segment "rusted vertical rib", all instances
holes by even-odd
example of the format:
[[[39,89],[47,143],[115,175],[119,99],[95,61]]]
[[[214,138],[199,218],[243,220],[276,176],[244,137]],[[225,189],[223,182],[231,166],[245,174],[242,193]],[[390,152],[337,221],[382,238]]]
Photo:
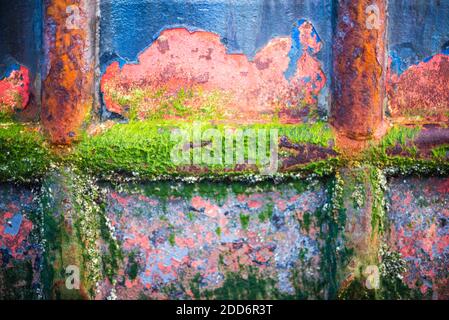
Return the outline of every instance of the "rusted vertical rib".
[[[334,96],[332,108],[332,122],[335,128],[340,131],[343,135],[356,140],[367,140],[372,138],[383,129],[383,108],[385,96],[385,76],[386,70],[385,66],[386,26],[386,6],[387,0],[337,0],[337,7],[338,14],[333,46],[334,60]]]
[[[45,0],[45,50],[46,68],[44,76],[42,112],[42,122],[51,141],[56,144],[70,144],[77,136],[81,126],[92,106],[93,100],[95,61],[95,20],[96,0]]]

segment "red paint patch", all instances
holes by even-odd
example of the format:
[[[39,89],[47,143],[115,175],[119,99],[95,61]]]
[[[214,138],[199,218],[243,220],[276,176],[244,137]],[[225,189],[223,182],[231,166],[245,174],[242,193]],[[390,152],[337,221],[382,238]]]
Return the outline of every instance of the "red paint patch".
[[[29,71],[26,67],[21,66],[19,70],[12,71],[10,75],[6,78],[0,81],[0,112],[12,113],[16,110],[23,110],[28,104],[30,91],[29,93],[30,80],[29,75]]]
[[[23,215],[22,220],[17,234],[13,235],[9,233],[5,232],[8,222],[15,214],[8,212],[5,213],[0,215],[0,248],[4,247],[8,250],[10,255],[15,259],[20,260],[24,258],[23,251],[23,247],[26,242],[33,227],[32,222],[27,219]]]
[[[392,117],[397,118],[406,118],[419,117],[425,120],[432,121],[445,121],[449,120],[447,113],[449,102],[449,92],[448,88],[449,78],[449,55],[438,54],[430,60],[411,67],[402,74],[398,75],[394,74],[390,76],[388,88],[388,92]]]
[[[143,90],[146,96],[139,102],[138,117],[143,118],[152,115],[166,97],[176,95],[180,89],[191,89],[202,92],[205,96],[220,95],[219,105],[224,108],[220,112],[226,120],[246,122],[250,121],[259,122],[273,116],[281,109],[298,112],[301,105],[317,105],[316,97],[325,85],[326,79],[320,63],[309,51],[304,51],[297,64],[295,74],[289,82],[284,75],[290,63],[288,55],[293,41],[287,37],[273,39],[255,55],[254,61],[249,61],[244,54],[228,54],[218,34],[202,31],[190,32],[182,27],[163,31],[158,40],[139,56],[139,64],[127,64],[121,70],[118,62],[114,62],[107,69],[101,80],[101,86],[107,110],[124,115],[128,106],[122,105],[116,96],[131,96],[136,89]],[[311,23],[304,23],[301,27],[301,41],[317,52],[322,48],[313,32]],[[205,100],[196,95],[186,102],[188,109],[200,109]],[[284,120],[298,122],[298,116],[287,115]]]
[[[249,208],[253,209],[257,209],[261,208],[263,204],[261,202],[252,200],[248,202],[248,204]]]

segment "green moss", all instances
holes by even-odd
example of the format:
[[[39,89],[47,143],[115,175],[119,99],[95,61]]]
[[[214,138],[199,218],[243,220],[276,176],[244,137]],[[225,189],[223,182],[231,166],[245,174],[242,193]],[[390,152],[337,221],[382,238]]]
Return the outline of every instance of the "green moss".
[[[224,300],[301,300],[309,298],[315,298],[322,297],[322,289],[310,284],[307,280],[301,279],[298,270],[294,270],[291,275],[291,280],[295,289],[295,294],[288,294],[280,292],[277,279],[272,278],[262,273],[256,267],[241,267],[240,272],[226,272],[223,284],[219,287],[215,289],[204,289],[202,283],[202,276],[198,273],[190,282],[190,287],[195,299]]]
[[[303,215],[303,220],[301,222],[301,227],[307,232],[309,232],[312,221],[312,216],[310,212],[306,211]]]
[[[406,271],[406,262],[404,261],[399,253],[390,251],[384,244],[380,249],[381,263],[379,269],[379,288],[374,290],[367,289],[363,278],[356,279],[340,291],[338,298],[342,300],[420,300],[424,298],[418,289],[411,289],[403,282],[403,276]]]
[[[290,171],[294,172],[301,173],[308,175],[315,175],[320,177],[324,177],[333,174],[339,167],[343,166],[345,162],[341,159],[337,158],[330,158],[327,160],[317,161],[302,165],[297,166]]]
[[[449,144],[444,145],[440,146],[439,146],[433,149],[432,150],[432,155],[434,159],[442,161],[448,159],[449,155]]]
[[[200,290],[201,276],[197,274],[192,291],[196,299],[199,299],[203,297],[211,299],[222,300],[251,300],[274,299],[279,299],[281,296],[276,287],[276,281],[272,279],[257,274],[256,270],[252,268],[248,268],[248,270],[243,270],[237,273],[232,272],[226,274],[224,283],[221,287],[214,290]]]
[[[348,286],[339,292],[338,299],[341,300],[376,300],[376,291],[374,290],[368,290],[365,285],[361,280],[357,279],[357,280],[352,281]]]
[[[197,300],[201,298],[201,292],[200,288],[201,284],[201,274],[199,273],[197,273],[192,280],[190,286],[190,288],[193,294],[195,299],[197,299]]]
[[[158,175],[163,175],[174,171],[175,167],[170,160],[170,152],[175,145],[170,139],[170,127],[159,125],[150,126],[143,122],[136,122],[126,125],[122,124],[118,124],[101,135],[89,138],[85,137],[79,145],[70,160],[74,162],[81,168],[85,170],[101,176],[113,174],[138,175],[142,174],[151,176]]]
[[[61,181],[59,176],[52,174],[44,180],[40,191],[39,200],[42,220],[37,225],[42,233],[42,239],[45,239],[44,246],[45,252],[43,258],[43,269],[41,275],[43,286],[43,296],[47,299],[83,299],[82,293],[78,290],[68,290],[64,287],[66,278],[65,269],[68,265],[75,265],[80,267],[78,252],[74,252],[75,245],[77,237],[66,228],[64,216],[69,214],[67,210],[60,210],[62,201],[62,196],[58,191],[61,185]]]
[[[259,213],[259,221],[263,223],[267,221],[270,221],[273,215],[274,205],[272,202],[269,202],[264,209],[264,210]]]
[[[385,193],[387,186],[387,181],[383,171],[378,168],[374,167],[369,167],[369,174],[371,190],[372,198],[371,221],[372,225],[373,235],[377,232],[381,234],[385,231],[385,226],[387,218],[386,206],[385,197]]]
[[[240,214],[240,222],[243,229],[246,230],[248,229],[250,220],[250,216],[248,215]]]
[[[176,244],[176,237],[175,233],[171,233],[169,236],[168,240],[171,246],[174,247]]]
[[[187,219],[188,217],[189,221],[193,222],[195,218],[195,213],[191,211],[190,210],[187,214]]]
[[[447,175],[449,172],[449,162],[445,161],[422,159],[415,159],[404,157],[386,157],[380,162],[376,162],[378,167],[384,170],[385,174],[389,176],[395,176],[400,175],[404,176],[409,175]]]
[[[309,124],[286,125],[276,124],[260,124],[248,126],[244,126],[246,128],[277,129],[279,137],[284,136],[288,138],[292,143],[303,144],[309,144],[318,145],[324,147],[329,147],[335,144],[335,137],[329,125],[325,122],[316,122]]]
[[[128,257],[128,266],[127,273],[130,279],[131,280],[135,280],[137,277],[139,270],[139,265],[136,260],[134,252],[131,252]]]
[[[392,300],[401,300],[417,298],[421,294],[416,290],[411,289],[403,282],[403,277],[407,270],[407,264],[399,252],[392,251],[385,245],[383,245],[380,250],[381,262],[379,269],[381,277],[381,282],[380,284],[381,288],[378,297],[379,299]]]
[[[103,177],[123,175],[138,178],[151,178],[165,176],[182,176],[190,174],[183,164],[177,165],[172,160],[172,151],[179,147],[181,137],[173,135],[175,128],[191,133],[195,128],[199,128],[200,132],[204,132],[209,129],[217,129],[223,137],[230,134],[226,130],[232,128],[226,125],[213,125],[207,122],[199,123],[167,121],[149,121],[131,122],[127,124],[117,124],[105,132],[97,136],[90,137],[85,135],[80,144],[76,148],[75,153],[68,159],[84,170]],[[327,124],[320,122],[313,124],[290,125],[268,124],[245,125],[238,128],[244,131],[251,129],[256,133],[263,129],[277,129],[280,136],[285,136],[294,143],[308,143],[329,147],[333,142],[333,134]],[[225,164],[224,158],[226,153],[225,143],[223,138],[221,164],[212,165],[205,163],[203,158],[195,166],[206,170],[193,169],[195,176],[225,176],[242,175],[246,172],[233,172],[233,166],[229,167]],[[325,174],[326,170],[324,162],[315,167],[304,168],[308,170],[317,170],[319,174]],[[194,150],[206,151],[210,152],[210,146],[204,145],[190,150],[190,160],[192,160]],[[244,148],[244,157],[248,158],[248,148]],[[244,137],[244,144],[248,145],[248,138]],[[269,154],[269,141],[267,141],[267,154]],[[235,160],[235,149],[233,156]],[[191,139],[189,143],[194,143]],[[255,170],[251,169],[247,173]]]
[[[43,137],[38,133],[20,124],[9,123],[7,124],[0,124],[0,181],[30,182],[37,178],[42,177],[46,172],[52,160],[52,156],[49,150],[45,145]]]
[[[78,241],[77,245],[81,247],[81,252],[83,268],[84,284],[87,291],[91,297],[95,296],[96,283],[102,279],[104,271],[111,279],[115,273],[117,266],[111,254],[114,253],[114,246],[110,246],[112,250],[106,256],[108,263],[103,264],[103,253],[99,251],[97,243],[101,238],[101,217],[105,215],[98,203],[102,200],[99,197],[99,191],[98,187],[90,177],[82,175],[75,169],[66,168],[63,173],[75,211],[74,222],[77,231]],[[102,268],[105,264],[108,268],[105,270]]]
[[[163,89],[155,90],[149,89],[135,88],[125,93],[121,93],[115,90],[108,90],[113,102],[117,103],[124,110],[127,117],[132,121],[144,118],[148,120],[162,120],[167,117],[188,119],[193,120],[214,120],[221,119],[223,114],[221,107],[227,98],[221,91],[206,92],[200,89],[186,89],[182,88],[175,94],[170,94]],[[154,102],[149,111],[148,109],[148,101]]]
[[[375,145],[365,151],[360,161],[369,164],[374,167],[384,170],[385,174],[389,176],[394,175],[443,175],[449,173],[449,166],[447,160],[448,148],[445,144],[434,148],[430,158],[418,158],[419,152],[418,148],[413,144],[413,140],[417,137],[421,130],[421,127],[408,127],[395,125],[388,133],[379,144]],[[406,155],[392,156],[388,155],[388,151],[394,147],[399,147]]]
[[[2,110],[2,106],[0,103],[0,123],[9,123],[13,121],[13,118],[11,113],[6,111]]]
[[[122,258],[122,254],[119,245],[113,236],[105,214],[105,206],[99,189],[95,182],[88,177],[81,174],[75,168],[65,167],[60,170],[50,172],[49,176],[44,180],[40,197],[42,213],[42,223],[38,226],[42,229],[45,248],[43,278],[45,296],[49,299],[87,299],[96,296],[96,283],[107,277],[113,284]],[[65,269],[71,265],[77,266],[80,270],[81,290],[70,290],[65,287],[66,274]],[[105,251],[100,251],[100,243],[104,244]]]
[[[320,272],[323,277],[323,286],[326,290],[329,299],[336,299],[339,288],[339,284],[344,276],[341,270],[345,268],[352,256],[353,252],[344,248],[340,248],[342,236],[346,222],[346,210],[343,202],[344,182],[338,171],[333,178],[329,178],[327,182],[327,202],[315,212],[316,224],[320,231],[319,237],[321,241],[320,249],[321,253],[320,268]]]
[[[107,251],[102,253],[102,259],[101,259],[104,272],[109,281],[113,282],[115,277],[117,274],[120,264],[123,259],[123,253],[119,244],[116,240],[112,237],[110,228],[108,225],[108,221],[106,217],[105,206],[102,198],[102,202],[99,206],[99,215],[98,215],[101,239],[107,244]]]
[[[234,299],[241,300],[241,299],[245,300],[249,299],[250,300],[266,299],[270,297],[270,290],[273,290],[274,284],[267,279],[257,277],[254,273],[250,273],[245,280],[240,274],[231,273],[227,275],[225,282],[221,288],[215,290],[213,294],[218,300],[230,300]]]
[[[30,258],[23,261],[19,261],[15,260],[12,267],[2,268],[0,274],[0,294],[1,300],[36,300],[38,297],[33,287],[33,276],[34,272],[33,267],[33,263]]]
[[[400,126],[396,125],[390,129],[386,136],[382,140],[380,146],[384,151],[391,147],[398,145],[404,148],[407,148],[413,140],[414,140],[421,130],[421,128],[417,127],[410,127]]]
[[[373,143],[363,154],[362,162],[368,162],[372,165],[382,167],[386,165],[391,157],[388,155],[388,151],[393,148],[398,147],[409,156],[405,157],[397,157],[400,158],[404,158],[416,160],[418,150],[413,141],[421,131],[421,127],[408,127],[396,125],[397,126],[392,127],[385,137],[380,142],[376,144]]]

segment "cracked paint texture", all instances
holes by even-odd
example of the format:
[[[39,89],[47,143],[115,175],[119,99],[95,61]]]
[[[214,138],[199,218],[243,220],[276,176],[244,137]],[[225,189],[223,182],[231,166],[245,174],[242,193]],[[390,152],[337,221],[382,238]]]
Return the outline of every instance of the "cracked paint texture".
[[[393,246],[407,262],[408,270],[404,277],[405,283],[414,289],[420,290],[424,297],[435,299],[449,299],[449,293],[449,186],[449,178],[395,178],[391,180],[389,196],[391,206],[388,215],[390,222],[390,241]]]
[[[144,296],[153,299],[187,299],[198,298],[192,291],[192,281],[196,280],[201,291],[218,289],[223,285],[227,275],[234,272],[243,274],[253,267],[259,277],[273,279],[276,289],[280,294],[293,295],[298,287],[311,296],[320,297],[324,292],[307,292],[307,284],[320,282],[320,251],[319,228],[315,224],[314,212],[323,206],[326,198],[324,188],[319,184],[301,193],[288,185],[279,186],[265,192],[257,192],[257,186],[251,187],[246,193],[236,194],[228,187],[223,195],[201,195],[196,188],[189,198],[182,197],[184,187],[174,183],[169,186],[178,193],[165,197],[157,196],[158,186],[154,187],[155,194],[148,190],[148,186],[134,186],[127,192],[109,189],[107,197],[107,215],[113,227],[114,234],[121,245],[125,257],[124,264],[119,271],[115,287],[117,298],[132,299]],[[106,281],[102,286],[101,292],[106,295],[112,286]],[[298,269],[301,277],[293,278]]]
[[[136,89],[145,92],[146,96],[136,107],[139,119],[144,119],[151,115],[163,101],[165,95],[174,95],[181,90],[189,89],[207,95],[217,93],[221,98],[219,102],[220,108],[219,113],[227,120],[238,122],[254,122],[268,120],[281,111],[281,118],[287,122],[298,122],[311,111],[317,109],[318,95],[326,84],[326,78],[316,54],[321,50],[322,42],[311,23],[301,20],[293,32],[293,38],[281,37],[273,39],[256,53],[252,62],[243,54],[228,54],[218,34],[204,31],[190,31],[184,28],[169,29],[162,32],[156,41],[140,55],[138,64],[127,64],[121,67],[117,61],[109,66],[102,78],[101,89],[106,107],[109,111],[124,115],[131,106],[120,104],[120,97],[132,96]],[[196,96],[183,107],[191,109],[202,109],[204,101]]]

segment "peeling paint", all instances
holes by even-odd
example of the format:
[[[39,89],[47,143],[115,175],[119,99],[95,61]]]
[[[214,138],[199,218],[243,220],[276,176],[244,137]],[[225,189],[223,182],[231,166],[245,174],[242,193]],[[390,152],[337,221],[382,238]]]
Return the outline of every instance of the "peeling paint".
[[[0,184],[0,300],[7,299],[34,299],[38,297],[41,280],[41,261],[43,253],[39,238],[36,235],[34,223],[32,221],[36,216],[38,209],[32,191],[26,187],[19,187],[7,184]]]
[[[424,297],[431,299],[449,299],[449,212],[448,208],[449,200],[448,186],[449,182],[448,178],[397,178],[392,180],[390,187],[391,191],[389,195],[391,206],[388,216],[391,220],[390,241],[408,263],[408,270],[404,279],[409,286],[420,291]]]
[[[164,299],[178,297],[190,299],[195,298],[189,289],[193,278],[199,274],[201,281],[201,291],[213,290],[222,286],[228,273],[242,272],[253,266],[259,276],[275,279],[277,289],[280,293],[293,295],[298,286],[302,289],[304,294],[317,294],[307,291],[305,280],[320,283],[319,273],[321,240],[319,240],[319,228],[316,224],[314,212],[322,206],[326,199],[325,192],[319,183],[315,187],[298,194],[295,189],[287,185],[277,187],[268,192],[256,192],[249,188],[247,193],[233,194],[231,186],[225,188],[223,196],[219,201],[216,196],[206,196],[196,191],[190,198],[182,196],[184,188],[193,188],[172,185],[172,190],[182,188],[175,192],[180,196],[172,195],[161,197],[144,191],[152,185],[132,186],[130,192],[119,192],[114,189],[108,191],[106,211],[127,259],[123,268],[119,271],[115,288],[118,297],[124,299],[134,299],[143,295],[149,298]],[[176,292],[168,293],[163,290],[171,286],[177,287]],[[293,279],[295,268],[304,278]],[[248,226],[242,224],[242,216],[248,216]],[[137,268],[138,272],[131,277],[130,268]],[[310,218],[308,225],[304,224],[306,214]]]
[[[0,79],[0,112],[9,114],[13,113],[18,110],[23,110],[28,105],[30,93],[30,78],[29,71],[26,67],[22,66],[13,67],[13,70],[4,79]]]
[[[401,74],[394,73],[390,75],[388,84],[389,108],[392,118],[396,120],[424,122],[445,122],[449,121],[449,92],[448,88],[449,78],[449,55],[442,54],[438,54],[407,69]]]
[[[140,55],[138,64],[127,64],[121,67],[117,61],[109,66],[102,78],[101,87],[106,106],[109,111],[124,115],[126,106],[120,103],[120,97],[132,96],[136,89],[146,93],[146,97],[137,107],[141,119],[150,116],[162,101],[156,92],[173,95],[182,90],[190,89],[207,93],[217,92],[225,98],[220,102],[224,118],[236,122],[259,122],[270,117],[278,116],[276,112],[285,113],[285,122],[299,122],[301,115],[305,116],[317,108],[318,96],[326,83],[326,78],[316,54],[321,50],[321,41],[311,23],[301,20],[293,32],[294,39],[285,37],[272,39],[266,46],[257,52],[252,62],[244,54],[228,54],[218,35],[204,31],[190,31],[184,28],[170,29],[163,31],[157,40],[145,51]],[[199,109],[205,106],[195,106],[195,100],[183,107]],[[287,73],[291,73],[290,79],[285,78]]]

